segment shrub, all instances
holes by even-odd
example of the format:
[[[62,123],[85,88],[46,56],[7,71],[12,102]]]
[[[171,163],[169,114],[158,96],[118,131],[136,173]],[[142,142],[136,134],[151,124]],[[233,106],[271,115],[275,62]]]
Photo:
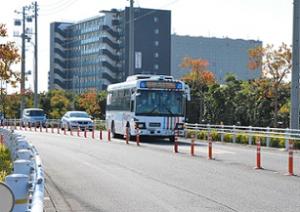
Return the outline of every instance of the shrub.
[[[280,138],[270,138],[270,147],[279,147],[280,140],[278,139]]]
[[[4,178],[11,173],[12,169],[12,163],[10,159],[10,153],[8,149],[3,146],[5,145],[0,144],[0,181],[4,181]]]
[[[225,134],[224,137],[224,142],[232,142],[232,138],[234,137],[230,134]]]
[[[212,140],[215,141],[220,141],[221,139],[221,135],[216,132],[217,131],[213,131],[211,132]]]
[[[244,144],[248,144],[248,136],[242,134],[238,134],[236,137],[236,142],[239,143]]]

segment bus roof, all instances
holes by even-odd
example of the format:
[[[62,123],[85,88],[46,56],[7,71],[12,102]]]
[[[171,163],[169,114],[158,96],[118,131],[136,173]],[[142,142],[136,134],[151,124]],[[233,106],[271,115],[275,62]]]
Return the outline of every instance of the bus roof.
[[[154,81],[173,82],[182,82],[178,80],[173,80],[175,79],[171,76],[161,75],[146,75],[138,74],[140,75],[135,75],[127,77],[127,80],[124,82],[108,85],[107,90],[108,91],[122,89],[130,88],[134,88],[139,87],[139,86],[138,82],[143,81]]]

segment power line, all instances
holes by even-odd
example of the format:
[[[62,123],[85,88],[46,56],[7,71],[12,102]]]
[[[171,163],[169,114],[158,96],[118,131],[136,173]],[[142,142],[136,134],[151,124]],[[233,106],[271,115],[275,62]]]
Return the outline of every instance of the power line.
[[[40,15],[42,16],[46,16],[53,15],[59,13],[69,7],[77,2],[79,0],[68,0],[70,1],[66,1],[63,5],[61,5],[58,7],[54,9],[48,9],[47,11],[47,8],[44,12],[42,9]]]

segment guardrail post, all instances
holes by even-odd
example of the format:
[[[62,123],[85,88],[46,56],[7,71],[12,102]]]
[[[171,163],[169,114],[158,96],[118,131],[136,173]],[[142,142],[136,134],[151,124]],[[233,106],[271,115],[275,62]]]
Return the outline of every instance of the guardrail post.
[[[236,127],[237,126],[233,125],[233,133],[232,142],[235,143],[236,143]]]
[[[256,165],[255,169],[262,169],[261,164],[261,141],[259,137],[258,137],[256,141],[257,147],[256,161]]]
[[[267,127],[267,132],[266,145],[268,147],[270,147],[270,127]]]
[[[222,123],[221,128],[221,142],[224,142],[224,125]]]
[[[77,136],[80,137],[80,127],[78,125],[77,132]]]
[[[5,180],[6,184],[10,187],[14,194],[15,198],[15,204],[13,212],[14,211],[27,211],[28,195],[28,186],[29,178],[27,175],[21,174],[13,174],[6,176]]]
[[[42,126],[43,128],[42,123],[41,121],[40,123],[40,127],[39,125],[40,129],[40,132],[42,132]]]
[[[195,136],[193,133],[191,136],[191,155],[194,156],[195,154],[195,150],[194,152],[195,146]]]
[[[252,137],[253,139],[252,132],[252,126],[249,126],[249,130],[248,134],[249,132],[248,137],[248,145],[252,145]]]
[[[47,134],[48,132],[48,123],[45,123],[45,130]]]
[[[60,127],[58,123],[57,128],[57,134],[60,134]]]
[[[287,128],[285,130],[285,150],[288,150],[289,148],[289,136],[290,138],[289,134],[290,130],[291,129]]]
[[[52,122],[50,126],[51,126],[51,132],[54,133],[54,126]]]
[[[73,128],[74,127],[70,126],[70,135],[73,136]]]
[[[66,127],[64,127],[64,135],[66,135]]]
[[[288,155],[289,155],[288,158],[289,156],[288,161],[288,175],[292,176],[294,175],[293,168],[293,144],[292,140],[289,140],[289,144]]]

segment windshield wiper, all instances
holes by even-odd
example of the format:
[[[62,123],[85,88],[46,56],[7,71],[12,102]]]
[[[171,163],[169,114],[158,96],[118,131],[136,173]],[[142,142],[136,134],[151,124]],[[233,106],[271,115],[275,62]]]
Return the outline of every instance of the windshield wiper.
[[[158,106],[154,107],[150,112],[147,113],[153,114],[156,109],[158,109]]]
[[[174,115],[174,114],[171,110],[170,108],[165,105],[163,105],[166,110],[172,115]]]

